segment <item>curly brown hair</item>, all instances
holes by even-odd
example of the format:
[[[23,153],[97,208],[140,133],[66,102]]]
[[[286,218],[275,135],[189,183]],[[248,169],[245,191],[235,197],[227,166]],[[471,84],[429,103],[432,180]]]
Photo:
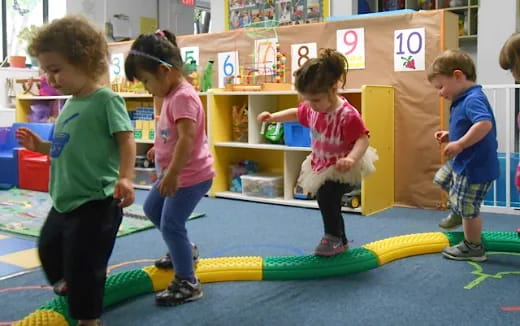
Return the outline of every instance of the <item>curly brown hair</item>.
[[[67,59],[69,63],[84,71],[89,78],[98,81],[108,70],[108,46],[106,41],[102,32],[85,18],[78,15],[71,15],[63,18],[54,20],[49,24],[42,26],[28,47],[28,52],[31,56],[35,57],[44,52],[58,52]]]

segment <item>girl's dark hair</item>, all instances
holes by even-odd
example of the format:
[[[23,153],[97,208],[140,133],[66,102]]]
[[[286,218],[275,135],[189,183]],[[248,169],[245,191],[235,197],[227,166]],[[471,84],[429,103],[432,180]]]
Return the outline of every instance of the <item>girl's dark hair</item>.
[[[27,50],[31,56],[36,57],[45,52],[55,52],[59,53],[66,58],[68,62],[85,72],[88,77],[97,81],[108,72],[108,46],[102,32],[83,17],[78,15],[71,15],[63,18],[54,20],[49,24],[42,26],[30,43]]]
[[[177,69],[182,70],[183,64],[180,50],[177,46],[176,37],[172,32],[165,30],[158,30],[157,32],[149,34],[142,34],[135,40],[127,57],[125,63],[125,73],[128,80],[132,81],[137,78],[137,70],[144,70],[151,73],[155,73],[160,65],[165,64]]]
[[[315,94],[328,92],[331,88],[341,82],[341,88],[345,85],[348,68],[348,63],[345,57],[334,49],[326,48],[320,50],[319,57],[310,59],[306,62],[294,73],[295,79],[295,88],[300,93],[306,93]]]

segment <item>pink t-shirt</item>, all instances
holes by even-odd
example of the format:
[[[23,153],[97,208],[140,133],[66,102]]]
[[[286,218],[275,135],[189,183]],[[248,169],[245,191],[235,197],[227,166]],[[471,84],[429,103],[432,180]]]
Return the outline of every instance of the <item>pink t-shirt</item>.
[[[169,93],[164,99],[162,106],[161,114],[157,126],[157,130],[155,140],[155,148],[156,162],[162,170],[168,168],[171,162],[174,148],[177,142],[178,138],[176,123],[179,119],[189,119],[195,122],[196,133],[193,145],[193,149],[186,165],[182,170],[179,176],[179,187],[188,187],[210,179],[215,175],[212,165],[213,159],[210,153],[207,138],[205,131],[205,115],[203,106],[197,93],[193,87],[188,82],[184,82]]]
[[[345,100],[335,111],[326,113],[314,111],[308,103],[304,102],[299,105],[298,110],[298,120],[303,125],[310,128],[312,141],[311,144],[312,149],[311,160],[311,166],[315,172],[319,172],[324,169],[335,164],[338,159],[346,156],[352,149],[356,140],[364,134],[368,134],[369,132],[362,120],[358,110]]]

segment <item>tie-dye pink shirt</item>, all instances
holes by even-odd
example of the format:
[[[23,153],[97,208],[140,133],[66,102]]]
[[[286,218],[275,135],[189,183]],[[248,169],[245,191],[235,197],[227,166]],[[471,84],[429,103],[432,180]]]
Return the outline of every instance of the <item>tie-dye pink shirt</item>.
[[[155,149],[156,161],[162,171],[168,168],[171,162],[174,148],[179,138],[177,133],[176,122],[180,119],[189,119],[195,122],[196,135],[193,144],[193,148],[191,153],[187,153],[190,157],[179,176],[179,187],[188,187],[210,179],[214,176],[215,173],[212,166],[213,160],[209,150],[207,138],[205,131],[205,115],[202,103],[195,89],[188,82],[184,82],[169,93],[164,99],[162,106],[161,114],[158,122],[155,140]]]
[[[338,159],[347,156],[352,149],[356,140],[364,134],[368,135],[369,131],[362,120],[358,111],[345,99],[341,106],[332,112],[325,113],[314,111],[308,103],[304,102],[299,105],[298,110],[298,120],[303,125],[310,128],[312,141],[311,144],[312,151],[311,164],[314,171],[318,172],[335,164]]]

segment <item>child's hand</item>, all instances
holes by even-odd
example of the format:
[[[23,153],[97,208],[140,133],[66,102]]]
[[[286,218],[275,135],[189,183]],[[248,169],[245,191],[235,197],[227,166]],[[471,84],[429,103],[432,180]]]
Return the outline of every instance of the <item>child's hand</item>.
[[[441,144],[449,141],[449,132],[447,131],[442,130],[434,133],[434,138]]]
[[[269,112],[265,111],[261,113],[257,116],[257,119],[258,123],[269,122],[271,122],[272,116],[273,115]]]
[[[127,178],[120,178],[117,182],[115,186],[114,193],[113,197],[120,200],[119,207],[125,207],[129,206],[134,202],[135,198],[135,194],[132,182]]]
[[[22,127],[18,129],[17,128],[15,136],[18,140],[19,145],[20,145],[32,151],[37,151],[38,147],[42,143],[42,139],[35,133],[31,130],[27,128],[23,127]]]
[[[337,160],[335,166],[337,171],[340,172],[346,172],[350,170],[355,163],[355,162],[352,158],[346,157]]]
[[[153,146],[147,151],[146,156],[147,160],[151,161],[152,163],[155,159],[155,148]]]
[[[167,197],[168,196],[174,196],[178,189],[178,175],[168,175],[168,173],[166,173],[162,179],[159,184],[159,189],[161,196]]]
[[[449,142],[444,149],[444,153],[448,158],[452,158],[456,156],[458,154],[463,151],[464,148],[463,147],[460,142],[456,141],[452,141],[454,142]]]

